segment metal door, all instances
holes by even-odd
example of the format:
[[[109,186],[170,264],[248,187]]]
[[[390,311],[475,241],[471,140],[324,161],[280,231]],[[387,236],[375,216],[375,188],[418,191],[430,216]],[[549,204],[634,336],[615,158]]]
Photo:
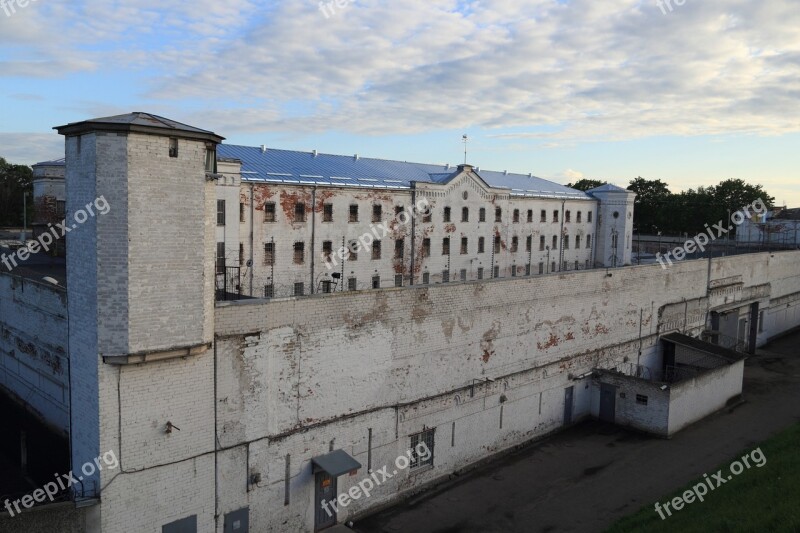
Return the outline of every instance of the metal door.
[[[615,422],[615,411],[616,391],[616,387],[606,384],[601,384],[600,395],[599,418],[603,421],[613,423]]]
[[[338,495],[337,484],[337,479],[324,472],[318,472],[315,477],[315,532],[332,526],[336,524],[337,520],[336,505],[336,499]]]
[[[249,533],[249,508],[244,508],[239,510],[228,513],[224,515],[224,533]]]
[[[565,389],[564,417],[564,425],[567,426],[572,423],[573,401],[574,388],[575,387],[571,386]]]

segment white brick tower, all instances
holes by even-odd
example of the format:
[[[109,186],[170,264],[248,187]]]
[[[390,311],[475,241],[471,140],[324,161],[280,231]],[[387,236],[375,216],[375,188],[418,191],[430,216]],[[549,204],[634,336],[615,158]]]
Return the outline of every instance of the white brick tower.
[[[634,202],[636,194],[630,191],[611,184],[606,184],[600,187],[589,190],[587,193],[599,201],[599,210],[597,224],[597,232],[595,254],[595,265],[602,267],[617,267],[631,265]]]
[[[172,406],[181,401],[182,374],[204,389],[209,383],[197,383],[206,374],[195,369],[213,342],[214,312],[214,230],[216,145],[224,139],[215,134],[146,113],[133,113],[64,125],[54,128],[65,137],[66,164],[67,276],[71,394],[71,430],[72,466],[75,471],[111,449],[120,457],[123,469],[141,471],[148,469],[148,460],[137,456],[144,451],[152,457],[152,462],[163,462],[197,454],[186,444],[173,438],[165,452],[163,424],[172,419],[177,427],[187,422],[189,408]],[[89,500],[96,498],[118,472],[102,471],[84,475],[78,490]],[[174,383],[175,388],[157,386],[132,392],[137,379],[154,384],[159,379]],[[114,530],[104,518],[102,530]],[[124,414],[128,428],[119,426]],[[113,483],[121,488],[127,482],[119,480]],[[139,450],[140,439],[147,443]]]

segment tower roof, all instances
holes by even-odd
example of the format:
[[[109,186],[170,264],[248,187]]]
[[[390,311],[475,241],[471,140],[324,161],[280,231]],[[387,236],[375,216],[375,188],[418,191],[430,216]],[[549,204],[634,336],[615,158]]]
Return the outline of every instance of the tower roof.
[[[97,118],[55,127],[59,134],[66,135],[77,135],[94,131],[127,132],[136,132],[212,141],[218,143],[225,139],[212,132],[194,127],[169,119],[148,113],[140,112],[134,112],[126,114]]]
[[[633,192],[631,191],[612,184],[607,183],[603,185],[589,190],[588,189],[587,193],[606,192],[631,193]]]

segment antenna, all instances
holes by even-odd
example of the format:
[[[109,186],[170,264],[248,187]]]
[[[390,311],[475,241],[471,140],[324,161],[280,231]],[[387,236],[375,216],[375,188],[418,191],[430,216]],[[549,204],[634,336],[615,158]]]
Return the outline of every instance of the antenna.
[[[469,135],[465,134],[461,137],[464,143],[464,163],[466,166],[467,162],[467,152],[468,136]]]

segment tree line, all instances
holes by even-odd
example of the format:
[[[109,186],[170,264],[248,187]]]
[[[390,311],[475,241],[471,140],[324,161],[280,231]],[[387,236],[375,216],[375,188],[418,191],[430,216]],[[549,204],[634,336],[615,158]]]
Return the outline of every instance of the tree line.
[[[15,227],[23,225],[23,195],[28,194],[28,221],[30,224],[31,216],[33,211],[32,190],[33,171],[29,166],[12,164],[0,156],[0,226]]]
[[[649,180],[639,177],[630,181],[627,189],[636,193],[634,216],[635,231],[644,234],[680,235],[687,234],[698,234],[705,231],[705,224],[712,225],[722,221],[729,221],[732,214],[759,199],[770,209],[774,206],[775,199],[767,193],[763,186],[750,184],[740,179],[731,179],[725,180],[714,186],[701,187],[673,194],[666,183],[660,180]],[[608,182],[588,179],[582,179],[566,186],[584,191],[603,185]]]

